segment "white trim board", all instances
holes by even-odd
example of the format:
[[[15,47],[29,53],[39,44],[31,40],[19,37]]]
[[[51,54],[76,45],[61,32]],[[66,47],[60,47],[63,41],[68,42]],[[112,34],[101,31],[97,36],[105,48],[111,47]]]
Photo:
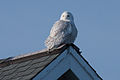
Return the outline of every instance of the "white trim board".
[[[70,46],[69,48],[68,48],[62,53],[53,61],[43,70],[35,77],[34,76],[33,80],[56,80],[61,76],[68,70],[71,69],[74,74],[81,80],[101,80],[101,78],[99,78],[97,74],[92,70],[94,69],[91,69],[91,68],[83,59],[75,50],[75,49]]]

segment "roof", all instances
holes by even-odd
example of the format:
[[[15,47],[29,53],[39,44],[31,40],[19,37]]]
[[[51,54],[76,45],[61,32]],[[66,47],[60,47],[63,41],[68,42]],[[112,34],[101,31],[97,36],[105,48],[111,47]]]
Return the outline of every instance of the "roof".
[[[98,76],[99,78],[99,76],[96,72],[80,54],[82,52],[80,52],[78,47],[77,47],[73,44],[68,45],[68,44],[64,45],[63,45],[53,50],[48,50],[46,49],[32,53],[21,55],[22,56],[10,57],[5,59],[1,59],[0,62],[0,80],[30,80],[32,79],[42,71],[54,60],[64,51],[70,46],[72,46],[83,59],[93,70]]]
[[[102,79],[96,72],[83,57],[81,53],[80,55],[81,52],[79,52],[77,47],[75,45],[71,45],[66,49],[53,61],[44,69],[33,78],[33,80],[47,80],[51,79],[52,80],[57,80],[62,78],[59,77],[63,77],[61,76],[66,74],[63,74],[70,70],[74,73],[77,78],[81,80],[102,80]],[[67,76],[62,76],[65,78]],[[73,80],[74,80],[73,76],[72,79]],[[69,75],[67,74],[68,77]]]
[[[43,69],[55,58],[63,51],[67,48],[66,46],[62,46],[54,50],[50,51],[46,50],[47,49],[36,52],[32,53],[19,56],[13,57],[12,59],[12,57],[5,59],[1,59],[0,62],[0,80],[22,80],[26,79],[30,80],[33,77],[39,72]]]

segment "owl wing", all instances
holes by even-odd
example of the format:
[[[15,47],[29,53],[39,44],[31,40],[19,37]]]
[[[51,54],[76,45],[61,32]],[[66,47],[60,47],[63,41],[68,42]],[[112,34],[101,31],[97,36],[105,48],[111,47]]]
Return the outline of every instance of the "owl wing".
[[[50,34],[45,42],[45,44],[49,49],[55,47],[57,47],[62,44],[69,40],[70,37],[72,32],[72,27],[70,23],[70,22],[60,20],[56,22],[53,26],[50,32]]]

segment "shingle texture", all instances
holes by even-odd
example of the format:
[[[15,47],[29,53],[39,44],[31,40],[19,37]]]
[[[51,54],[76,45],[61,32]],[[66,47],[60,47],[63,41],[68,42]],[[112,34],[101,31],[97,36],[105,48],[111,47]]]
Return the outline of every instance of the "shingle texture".
[[[28,54],[19,56],[13,58],[1,59],[0,62],[0,80],[30,80],[41,71],[52,61],[63,51],[68,47],[64,46],[61,46],[63,47],[60,47],[54,50],[50,51],[46,50],[40,51],[33,53]]]
[[[78,50],[80,49],[73,44],[65,44],[67,45],[63,45],[57,48],[58,49],[50,50],[43,50],[36,52],[28,54],[20,55],[22,56],[10,57],[5,59],[1,59],[0,62],[0,80],[31,80],[47,66],[55,59],[66,49],[70,46],[72,46],[77,52],[78,54],[82,53]],[[99,76],[96,72],[88,63],[82,56],[83,55],[80,55],[83,59],[93,70],[97,75],[99,78]],[[100,79],[102,80],[102,78]]]

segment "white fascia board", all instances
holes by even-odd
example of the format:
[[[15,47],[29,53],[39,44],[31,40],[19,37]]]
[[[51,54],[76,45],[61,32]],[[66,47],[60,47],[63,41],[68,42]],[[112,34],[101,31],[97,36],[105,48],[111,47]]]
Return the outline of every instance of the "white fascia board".
[[[81,80],[100,80],[96,75],[92,69],[90,67],[76,51],[71,47],[68,48],[62,53],[53,61],[42,71],[34,78],[32,79],[35,80],[56,80],[68,70],[71,69],[77,77]]]
[[[92,79],[93,80],[100,80],[102,79],[98,77],[98,76],[88,64],[89,63],[85,63],[87,62],[75,51],[76,50],[71,47],[70,48],[70,52],[72,53],[70,53],[76,60],[81,66],[84,70],[85,72],[86,70],[86,72]]]
[[[35,80],[55,80],[59,77],[56,76],[60,76],[58,75],[62,74],[67,71],[67,70],[69,66],[68,65],[64,66],[64,69],[61,65],[60,67],[62,68],[58,69],[58,71],[55,71],[55,69],[65,58],[68,52],[67,48],[66,50],[57,57],[57,59],[56,59],[52,62],[43,70],[34,78],[32,79]],[[49,75],[50,75],[50,76],[49,77]]]

